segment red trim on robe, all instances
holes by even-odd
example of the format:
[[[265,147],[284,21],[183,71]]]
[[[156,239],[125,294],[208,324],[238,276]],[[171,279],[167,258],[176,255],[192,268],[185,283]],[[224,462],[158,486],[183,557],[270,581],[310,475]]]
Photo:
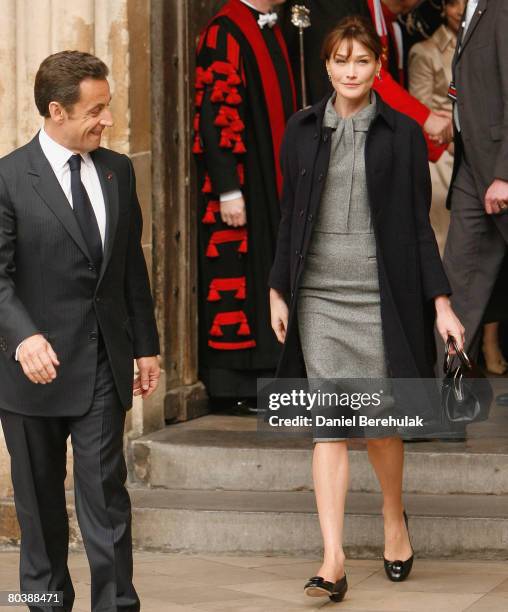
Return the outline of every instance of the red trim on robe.
[[[239,0],[229,0],[225,7],[219,12],[217,16],[226,16],[241,30],[253,50],[258,66],[264,93],[265,101],[270,120],[277,187],[279,195],[281,194],[282,182],[282,175],[279,163],[279,152],[286,123],[281,89],[275,68],[263,38],[260,28],[248,7]],[[277,36],[277,40],[282,47],[283,53],[285,45],[281,37]],[[292,73],[290,72],[290,78],[292,81]]]
[[[216,231],[211,235],[207,249],[206,254],[209,258],[219,257],[219,253],[216,247],[217,244],[225,244],[223,243],[242,241],[238,248],[238,252],[243,253],[247,253],[247,230],[244,226],[243,228],[237,228],[233,229]]]
[[[207,46],[212,49],[216,49],[219,29],[219,25],[213,25],[209,28],[208,32],[207,41]]]
[[[220,301],[221,297],[220,292],[227,291],[236,291],[235,296],[236,299],[245,299],[246,295],[246,279],[245,275],[240,277],[226,278],[216,278],[211,281],[209,287],[209,291],[207,299],[209,301]]]
[[[240,61],[240,47],[238,43],[235,38],[228,33],[227,38],[227,58],[229,63],[233,66],[235,70],[238,70]]]
[[[250,327],[246,316],[243,310],[234,311],[224,312],[216,314],[209,333],[212,336],[218,337],[223,336],[222,326],[239,324],[236,334],[239,336],[247,336],[251,334]]]
[[[257,345],[255,340],[251,340],[239,342],[225,342],[223,343],[211,340],[208,340],[208,347],[221,350],[238,350],[242,349],[253,348]]]

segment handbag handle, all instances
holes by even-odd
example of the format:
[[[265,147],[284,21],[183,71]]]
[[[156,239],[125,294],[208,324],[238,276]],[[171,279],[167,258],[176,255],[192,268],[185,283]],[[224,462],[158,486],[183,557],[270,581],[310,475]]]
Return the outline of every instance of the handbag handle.
[[[450,349],[452,345],[455,350],[456,355],[459,359],[463,368],[467,370],[471,370],[472,366],[471,362],[464,350],[459,348],[455,339],[453,336],[448,336],[446,344],[445,353],[445,357],[443,366],[443,370],[445,374],[449,374],[451,371],[451,369],[455,355],[450,355]]]

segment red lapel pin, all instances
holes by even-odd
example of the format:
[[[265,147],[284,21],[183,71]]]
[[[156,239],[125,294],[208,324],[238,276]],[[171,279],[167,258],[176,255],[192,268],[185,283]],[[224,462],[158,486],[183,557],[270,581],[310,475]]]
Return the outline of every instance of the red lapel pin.
[[[111,172],[107,174],[106,178],[109,180],[111,180],[113,178],[113,174]]]

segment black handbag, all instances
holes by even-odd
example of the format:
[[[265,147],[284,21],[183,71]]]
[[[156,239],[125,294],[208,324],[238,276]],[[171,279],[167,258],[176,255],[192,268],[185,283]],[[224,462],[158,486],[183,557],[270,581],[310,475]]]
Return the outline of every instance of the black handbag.
[[[466,354],[463,350],[459,349],[454,338],[450,336],[447,341],[443,368],[445,375],[442,383],[441,394],[441,402],[444,420],[450,424],[451,428],[465,426],[471,423],[488,420],[493,397],[493,392],[490,383],[480,368]],[[451,354],[450,350],[452,346],[455,350],[455,355]]]

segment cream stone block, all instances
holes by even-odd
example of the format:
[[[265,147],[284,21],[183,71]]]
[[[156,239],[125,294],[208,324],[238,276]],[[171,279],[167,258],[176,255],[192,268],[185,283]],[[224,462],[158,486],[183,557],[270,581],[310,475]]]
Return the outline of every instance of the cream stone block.
[[[17,141],[17,114],[16,110],[17,104],[16,71],[16,0],[2,0],[2,13],[0,19],[0,66],[2,66],[2,77],[0,81],[0,108],[2,108],[2,122],[0,122],[0,157],[14,149]]]
[[[114,126],[106,131],[106,138],[102,144],[122,153],[129,153],[129,125],[130,121],[129,96],[129,37],[126,0],[95,0],[95,54],[103,60],[110,68],[110,76],[109,80],[113,96],[111,107],[114,121]]]

